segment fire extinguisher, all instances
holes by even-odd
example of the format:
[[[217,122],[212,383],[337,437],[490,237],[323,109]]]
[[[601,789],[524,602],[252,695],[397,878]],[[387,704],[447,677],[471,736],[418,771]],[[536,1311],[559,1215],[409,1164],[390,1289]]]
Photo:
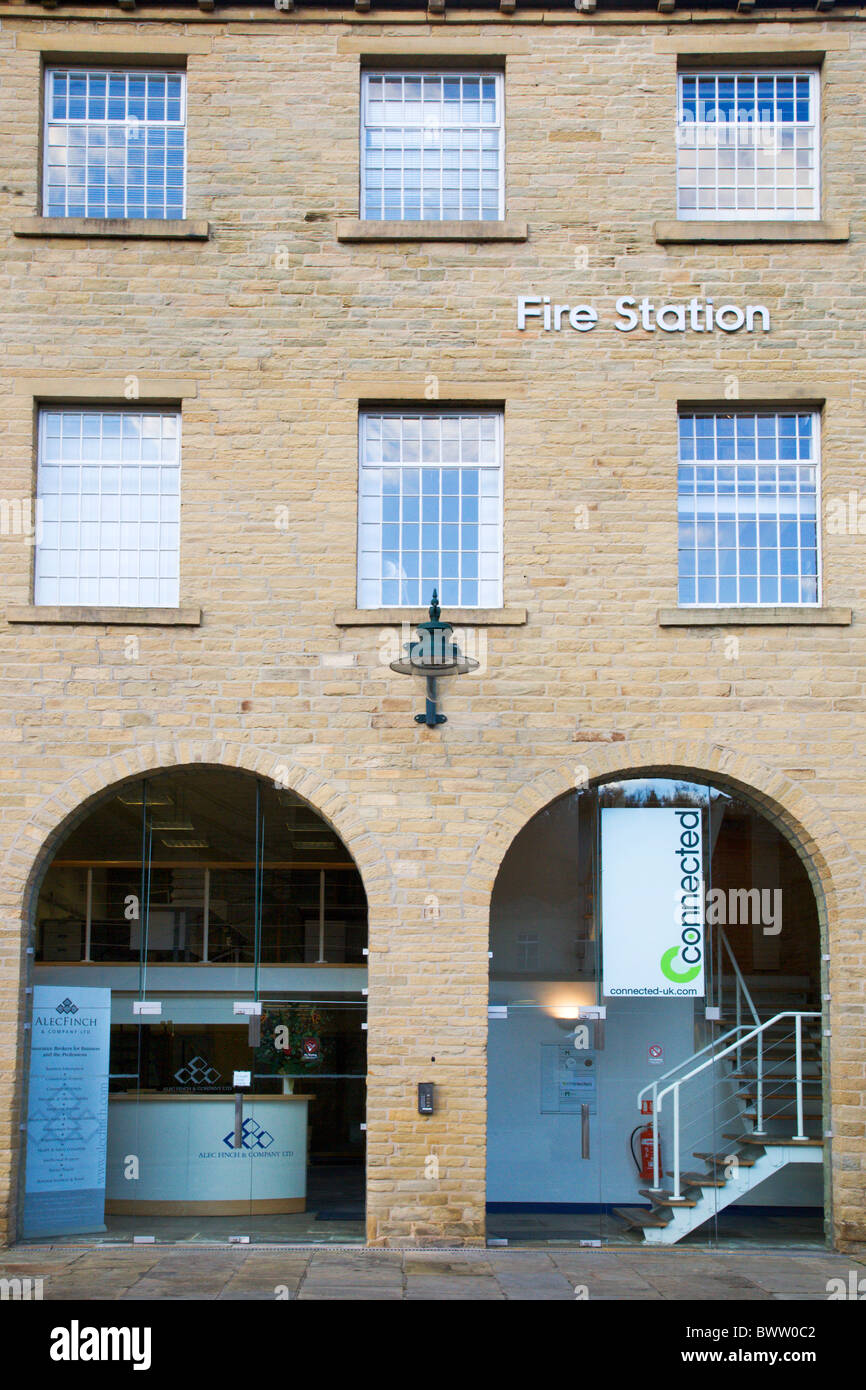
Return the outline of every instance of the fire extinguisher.
[[[654,1165],[655,1149],[652,1123],[647,1123],[642,1129],[638,1125],[632,1132],[630,1138],[630,1149],[640,1177],[641,1181],[654,1181]],[[652,1102],[647,1098],[642,1101],[641,1108],[641,1115],[652,1116]],[[660,1176],[663,1171],[661,1136],[658,1138],[658,1168]],[[639,1140],[640,1160],[636,1155],[634,1147],[634,1139],[639,1130]]]

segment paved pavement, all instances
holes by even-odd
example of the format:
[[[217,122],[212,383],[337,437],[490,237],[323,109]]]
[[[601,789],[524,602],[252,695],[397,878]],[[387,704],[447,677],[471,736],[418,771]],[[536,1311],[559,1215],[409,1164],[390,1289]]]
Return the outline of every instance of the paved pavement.
[[[418,1250],[258,1248],[181,1248],[174,1246],[92,1248],[60,1247],[16,1247],[0,1253],[0,1279],[41,1279],[44,1300],[428,1300],[754,1300],[828,1300],[828,1280],[843,1280],[845,1288],[866,1288],[866,1250],[857,1256],[776,1251],[771,1253],[692,1251],[541,1249]],[[16,1285],[2,1286],[3,1297],[15,1297]]]

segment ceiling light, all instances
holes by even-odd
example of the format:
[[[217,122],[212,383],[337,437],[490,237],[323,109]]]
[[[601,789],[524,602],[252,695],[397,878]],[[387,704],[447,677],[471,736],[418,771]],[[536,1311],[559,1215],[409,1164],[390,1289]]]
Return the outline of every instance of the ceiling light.
[[[118,795],[117,800],[126,806],[139,807],[143,805],[143,796],[141,792],[132,791],[123,795]],[[167,796],[162,796],[148,792],[146,800],[148,807],[157,806],[173,806],[173,800]]]

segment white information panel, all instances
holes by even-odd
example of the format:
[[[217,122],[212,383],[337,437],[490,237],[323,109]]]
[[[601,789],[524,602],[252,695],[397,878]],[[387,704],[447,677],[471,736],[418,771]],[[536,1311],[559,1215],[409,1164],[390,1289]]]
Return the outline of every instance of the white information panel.
[[[35,986],[33,1012],[22,1233],[26,1237],[104,1230],[111,990],[106,988],[83,988],[68,986]]]
[[[608,997],[625,996],[699,998],[705,994],[704,955],[704,893],[702,815],[701,809],[637,808],[604,808],[601,812],[601,871],[603,994]]]
[[[572,1046],[556,1043],[541,1043],[541,1113],[580,1113],[582,1104],[589,1104],[589,1114],[597,1114],[597,1091],[594,1055],[583,1051],[576,1051]]]

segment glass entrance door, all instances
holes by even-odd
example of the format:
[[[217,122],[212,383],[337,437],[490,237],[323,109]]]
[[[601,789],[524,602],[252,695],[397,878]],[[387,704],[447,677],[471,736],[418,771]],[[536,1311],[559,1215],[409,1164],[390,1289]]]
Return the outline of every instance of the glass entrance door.
[[[488,1030],[488,1104],[487,1231],[489,1244],[598,1243],[601,1238],[601,1178],[603,1162],[597,1083],[599,1070],[598,1027],[579,1018],[578,1008],[564,1004],[518,1001],[491,1003]]]
[[[271,1145],[260,1128],[269,1116],[255,1116],[254,1071],[250,1020],[235,1015],[233,1005],[222,999],[173,998],[168,994],[146,1000],[147,1013],[135,1014],[133,1000],[115,1000],[109,1080],[105,1207],[107,1232],[112,1239],[151,1237],[158,1241],[219,1241],[251,1234],[251,1220],[261,1208],[256,1204],[271,1195],[256,1159]]]
[[[115,1002],[115,1013],[130,1014],[130,1022],[115,1022],[112,1032],[106,1184],[106,1230],[109,1240],[151,1236],[157,1241],[216,1242],[247,1238],[254,1243],[362,1242],[365,1232],[366,1000],[319,996],[254,1000],[237,990],[233,1002],[220,997],[148,999],[149,1008],[161,1011],[133,1019],[131,1000]]]
[[[587,1015],[599,1001],[594,901],[594,813],[591,798],[574,795],[541,812],[515,841],[497,880],[491,912],[491,949],[488,1037],[488,1116],[487,1219],[488,1239],[495,1241],[594,1243],[601,1239],[601,1182],[604,1164],[598,1079],[601,1067],[603,1033]]]
[[[251,1114],[256,1123],[264,1111],[284,1117],[283,1139],[287,1149],[283,1156],[296,1201],[286,1208],[279,1225],[278,1239],[341,1243],[365,1240],[366,1082],[366,999],[331,995],[263,999],[260,1042],[254,1053],[254,1098]]]

